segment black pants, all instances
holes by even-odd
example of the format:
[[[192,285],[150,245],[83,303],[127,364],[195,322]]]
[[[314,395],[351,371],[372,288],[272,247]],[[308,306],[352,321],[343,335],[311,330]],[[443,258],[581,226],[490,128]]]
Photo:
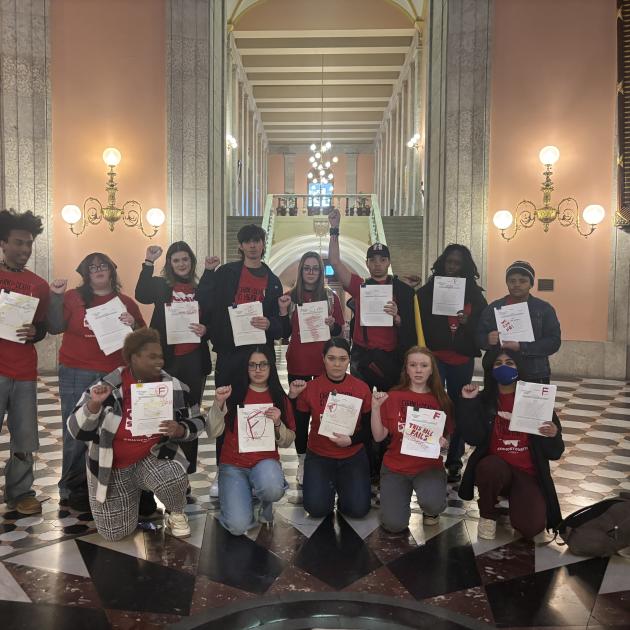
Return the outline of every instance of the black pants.
[[[201,349],[199,348],[192,352],[181,356],[175,356],[172,362],[166,370],[169,374],[188,386],[190,391],[190,402],[194,405],[200,405],[205,387],[206,377],[202,369],[202,360]],[[196,472],[198,451],[198,440],[197,439],[187,442],[182,442],[180,445],[189,462],[189,467],[187,472],[190,474]]]
[[[295,414],[296,427],[295,446],[297,454],[305,454],[307,449],[309,422],[308,420],[304,421],[302,416]],[[288,379],[289,385],[296,380],[302,380],[307,382],[312,380],[315,376],[305,376],[288,374]],[[297,400],[292,400],[291,403],[295,406]]]

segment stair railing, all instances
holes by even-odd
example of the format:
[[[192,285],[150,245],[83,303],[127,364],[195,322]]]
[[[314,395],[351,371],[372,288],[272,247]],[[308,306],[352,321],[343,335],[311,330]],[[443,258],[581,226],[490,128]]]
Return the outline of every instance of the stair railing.
[[[371,196],[371,211],[369,219],[371,243],[380,242],[378,243],[387,244],[379,205],[377,195],[373,194]]]

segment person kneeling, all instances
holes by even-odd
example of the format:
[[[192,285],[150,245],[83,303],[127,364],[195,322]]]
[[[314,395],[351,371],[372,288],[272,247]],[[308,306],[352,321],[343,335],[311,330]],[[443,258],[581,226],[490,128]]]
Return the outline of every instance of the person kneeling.
[[[120,540],[134,531],[138,522],[140,494],[142,490],[152,491],[165,506],[167,513],[165,523],[167,531],[175,537],[187,537],[191,533],[185,513],[188,462],[179,443],[196,439],[205,426],[204,418],[200,415],[198,406],[188,406],[188,387],[163,371],[163,356],[158,332],[152,329],[142,328],[126,336],[122,352],[126,366],[117,368],[95,384],[85,393],[68,420],[67,427],[73,437],[88,443],[87,474],[90,506],[98,533],[109,541]],[[133,420],[133,391],[142,392],[140,384],[159,383],[172,383],[172,419],[160,423],[157,431],[151,435],[139,434]]]
[[[307,383],[296,379],[290,386],[289,397],[297,400],[297,413],[302,415],[299,421],[307,427],[310,417],[310,425],[304,469],[303,499],[304,509],[313,517],[324,517],[333,512],[337,494],[339,511],[350,518],[362,518],[369,512],[371,495],[369,463],[365,447],[370,424],[371,393],[366,384],[346,372],[350,362],[350,346],[344,338],[334,337],[326,342],[323,349],[324,374]],[[339,426],[338,422],[343,422],[350,435],[336,432],[334,428],[321,426],[326,409],[333,418],[332,427]],[[334,400],[339,394],[339,402]]]
[[[509,515],[512,527],[529,540],[547,528],[553,528],[562,520],[560,509],[548,461],[559,459],[564,450],[560,421],[554,411],[552,421],[542,424],[539,435],[513,431],[509,428],[515,397],[516,384],[519,374],[519,354],[506,348],[487,351],[483,359],[484,373],[484,390],[480,393],[477,385],[470,384],[463,387],[457,416],[461,421],[462,434],[466,442],[476,447],[469,460],[459,490],[459,496],[465,500],[473,500],[474,484],[478,489],[480,518],[478,536],[485,539],[495,539],[498,513],[496,506],[499,495],[509,498]]]
[[[380,476],[380,518],[382,527],[390,532],[398,533],[408,528],[410,517],[410,500],[414,489],[423,513],[423,524],[430,526],[438,524],[440,514],[446,507],[447,479],[439,449],[448,447],[448,436],[452,431],[452,404],[442,385],[436,361],[432,353],[425,348],[416,346],[409,349],[405,355],[403,372],[399,383],[387,393],[378,392],[373,395],[371,421],[372,431],[375,441],[381,442],[389,435],[391,440],[383,459]],[[423,456],[422,451],[428,450],[421,441],[416,444],[423,448],[414,448],[412,424],[414,411],[422,408],[443,411],[446,415],[443,432],[434,448],[438,453]]]
[[[273,523],[273,503],[282,498],[288,486],[285,480],[279,458],[278,447],[287,449],[295,440],[295,422],[291,405],[280,383],[275,364],[274,350],[263,344],[254,348],[241,366],[237,366],[234,372],[234,384],[216,388],[214,404],[210,412],[210,437],[225,435],[219,463],[219,493],[220,509],[219,522],[233,535],[242,535],[258,523]]]

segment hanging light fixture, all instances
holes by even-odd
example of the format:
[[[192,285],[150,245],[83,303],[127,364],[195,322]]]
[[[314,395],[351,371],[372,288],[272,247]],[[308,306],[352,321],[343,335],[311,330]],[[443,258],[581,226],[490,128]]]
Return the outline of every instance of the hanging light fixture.
[[[333,165],[338,163],[338,156],[326,157],[323,155],[332,151],[332,143],[329,141],[324,142],[323,137],[324,95],[324,57],[322,54],[321,93],[321,107],[320,130],[320,136],[319,143],[311,143],[310,148],[312,155],[309,157],[310,169],[307,174],[307,179],[314,184],[320,184],[320,196],[325,194],[323,186],[332,181],[334,177],[332,170]]]

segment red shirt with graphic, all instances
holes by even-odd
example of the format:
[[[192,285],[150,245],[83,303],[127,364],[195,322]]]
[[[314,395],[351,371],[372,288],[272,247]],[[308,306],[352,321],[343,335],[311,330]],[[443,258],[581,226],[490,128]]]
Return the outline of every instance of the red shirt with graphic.
[[[19,343],[0,338],[0,375],[19,381],[31,381],[37,379],[37,352],[33,343]],[[20,272],[16,272],[0,269],[0,289],[38,298],[39,301],[32,324],[43,322],[47,315],[49,299],[49,287],[47,282],[41,277],[26,269]],[[24,322],[28,324],[32,322]]]
[[[86,321],[86,309],[82,298],[76,288],[64,293],[63,306],[63,318],[66,324],[59,353],[59,361],[63,366],[97,372],[108,373],[124,364],[121,349],[109,355],[105,355],[99,346],[96,338]],[[146,325],[138,306],[133,299],[125,295],[112,292],[106,295],[94,295],[91,307],[102,306],[117,297],[122,301],[128,312],[136,320],[136,325],[140,327]]]
[[[498,394],[498,411],[494,423],[489,452],[498,456],[512,466],[534,476],[537,474],[534,466],[529,445],[529,434],[522,432],[516,432],[509,429],[511,414],[514,405],[515,393],[507,394]]]
[[[273,451],[267,451],[239,453],[238,420],[234,417],[231,431],[226,420],[224,435],[224,442],[221,451],[220,463],[251,469],[262,460],[269,459],[279,460],[277,445]],[[273,402],[268,390],[258,392],[248,388],[243,405],[263,404],[268,403],[269,407],[273,407]],[[295,421],[291,402],[286,398],[282,420],[289,429],[295,432]],[[269,418],[265,420],[273,425],[273,420]]]
[[[453,350],[436,350],[432,352],[439,360],[448,365],[463,365],[472,360],[471,357],[460,354]],[[449,327],[451,333],[451,337],[454,338],[460,325],[459,318],[456,316],[447,316]],[[472,303],[465,303],[463,310],[465,315],[470,317],[472,310]]]
[[[318,455],[338,459],[344,459],[353,456],[363,448],[363,444],[359,443],[345,447],[338,446],[329,438],[318,433],[321,419],[329,394],[334,391],[340,394],[362,399],[362,404],[355,432],[360,429],[361,415],[371,410],[371,392],[365,383],[351,375],[347,374],[342,382],[337,383],[328,379],[327,375],[323,374],[309,382],[297,399],[297,410],[310,413],[311,419],[308,441],[308,449]]]
[[[172,302],[188,302],[195,301],[195,287],[190,283],[184,283],[178,282],[173,286],[172,295]],[[200,347],[200,342],[196,343],[190,343],[174,344],[174,354],[177,356],[182,356],[190,353]]]
[[[122,391],[122,408],[123,414],[117,431],[113,441],[113,468],[127,468],[148,456],[152,447],[160,441],[163,436],[159,434],[148,436],[133,436],[131,432],[131,385],[137,382],[129,369],[125,368],[121,374],[122,381],[121,385]]]
[[[432,393],[416,393],[409,390],[389,390],[387,400],[382,404],[380,413],[382,424],[388,431],[391,440],[383,459],[384,465],[393,472],[405,475],[416,475],[429,469],[443,469],[442,458],[433,459],[408,455],[401,453],[402,442],[408,407],[414,407],[441,410],[440,404]],[[452,431],[452,421],[448,415],[443,435],[448,436]]]
[[[244,265],[243,265],[239,281],[239,285],[235,297],[234,303],[238,305],[258,301],[262,302],[268,285],[268,275],[265,270],[264,275],[258,276],[253,273]]]
[[[319,342],[301,343],[298,314],[296,306],[291,317],[291,335],[286,354],[288,374],[302,376],[318,376],[324,372],[323,357],[323,348],[326,342]],[[331,314],[339,326],[343,326],[344,320],[341,304],[337,295],[333,293],[333,310]],[[305,291],[303,295],[304,303],[313,302],[312,293]]]
[[[392,351],[396,349],[397,343],[397,329],[393,324],[391,327],[385,326],[375,326],[365,327],[361,326],[360,309],[361,311],[360,296],[361,285],[364,284],[364,280],[356,274],[352,274],[350,284],[347,290],[355,300],[353,341],[358,345],[364,348],[373,349],[380,349],[386,351]],[[365,339],[364,328],[367,330],[367,340]],[[385,280],[376,284],[386,284]]]

